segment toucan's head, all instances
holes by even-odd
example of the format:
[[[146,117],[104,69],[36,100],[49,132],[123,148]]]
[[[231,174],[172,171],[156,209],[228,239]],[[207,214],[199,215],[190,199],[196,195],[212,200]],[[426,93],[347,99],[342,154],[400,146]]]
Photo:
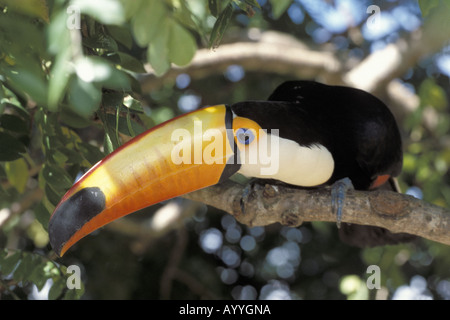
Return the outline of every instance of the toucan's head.
[[[230,106],[220,105],[204,108],[175,118],[155,127],[131,140],[92,167],[64,196],[56,208],[49,222],[49,234],[51,245],[57,254],[62,255],[76,242],[93,231],[118,218],[159,202],[219,183],[238,171],[248,176],[276,178],[279,173],[289,176],[289,172],[280,168],[290,163],[280,163],[281,148],[290,148],[297,144],[285,139],[280,140],[276,130],[277,125],[271,125],[269,129],[261,125],[259,120],[266,117],[261,112],[264,102],[258,103],[247,102]],[[288,162],[296,159],[289,159],[297,154],[287,155]]]

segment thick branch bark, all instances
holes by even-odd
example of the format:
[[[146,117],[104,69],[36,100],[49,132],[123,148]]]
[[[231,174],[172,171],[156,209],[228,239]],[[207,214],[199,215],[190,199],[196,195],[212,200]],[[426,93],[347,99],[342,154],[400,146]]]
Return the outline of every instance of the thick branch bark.
[[[231,214],[240,222],[249,226],[263,226],[278,223],[289,226],[299,226],[302,222],[313,221],[323,221],[336,222],[336,217],[331,205],[331,194],[329,188],[322,188],[307,190],[267,184],[265,186],[254,184],[247,195],[243,198],[245,186],[232,181],[227,181],[220,184],[185,195],[186,198],[208,204]],[[342,222],[357,224],[383,227],[395,233],[407,233],[445,244],[450,245],[450,211],[407,195],[386,191],[348,191],[345,202]]]

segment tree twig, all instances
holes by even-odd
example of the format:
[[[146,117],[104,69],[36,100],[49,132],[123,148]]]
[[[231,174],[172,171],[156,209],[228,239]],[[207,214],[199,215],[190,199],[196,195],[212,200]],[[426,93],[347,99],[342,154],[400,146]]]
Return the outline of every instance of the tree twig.
[[[289,226],[297,226],[307,221],[323,221],[336,222],[336,217],[331,205],[331,194],[329,188],[303,189],[268,184],[262,185],[254,184],[247,196],[243,197],[245,186],[232,181],[226,182],[185,195],[184,197],[193,200],[202,202],[232,214],[238,221],[249,226],[263,226],[278,223]],[[404,194],[380,190],[378,191],[349,191],[344,202],[344,211],[342,221],[355,224],[377,226],[385,228],[395,233],[407,233],[445,244],[450,246],[450,211]]]

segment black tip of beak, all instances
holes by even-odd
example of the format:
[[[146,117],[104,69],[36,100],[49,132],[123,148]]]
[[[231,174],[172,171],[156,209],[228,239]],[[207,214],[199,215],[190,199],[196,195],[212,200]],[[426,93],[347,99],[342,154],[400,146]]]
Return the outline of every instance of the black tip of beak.
[[[97,187],[91,187],[82,189],[58,205],[49,222],[48,230],[50,243],[54,251],[60,256],[63,248],[67,241],[89,221],[98,214],[104,210],[105,206],[105,196],[101,189]]]

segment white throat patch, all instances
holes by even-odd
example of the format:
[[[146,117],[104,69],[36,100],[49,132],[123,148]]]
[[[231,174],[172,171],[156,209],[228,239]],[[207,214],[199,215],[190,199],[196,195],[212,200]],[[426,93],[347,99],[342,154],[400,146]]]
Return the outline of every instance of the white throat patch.
[[[278,144],[277,148],[271,147],[271,143],[257,143],[250,145],[244,155],[239,173],[245,176],[266,179],[275,179],[289,184],[306,187],[316,186],[324,183],[329,180],[334,170],[334,161],[332,156],[328,149],[323,146],[318,144],[307,147],[303,147],[291,140],[278,137],[272,137],[268,134],[268,141],[272,141],[272,138],[276,138]],[[247,161],[252,154],[261,154],[270,155],[270,166],[271,170],[267,170],[268,165],[268,161]],[[256,156],[252,159],[259,158]]]

